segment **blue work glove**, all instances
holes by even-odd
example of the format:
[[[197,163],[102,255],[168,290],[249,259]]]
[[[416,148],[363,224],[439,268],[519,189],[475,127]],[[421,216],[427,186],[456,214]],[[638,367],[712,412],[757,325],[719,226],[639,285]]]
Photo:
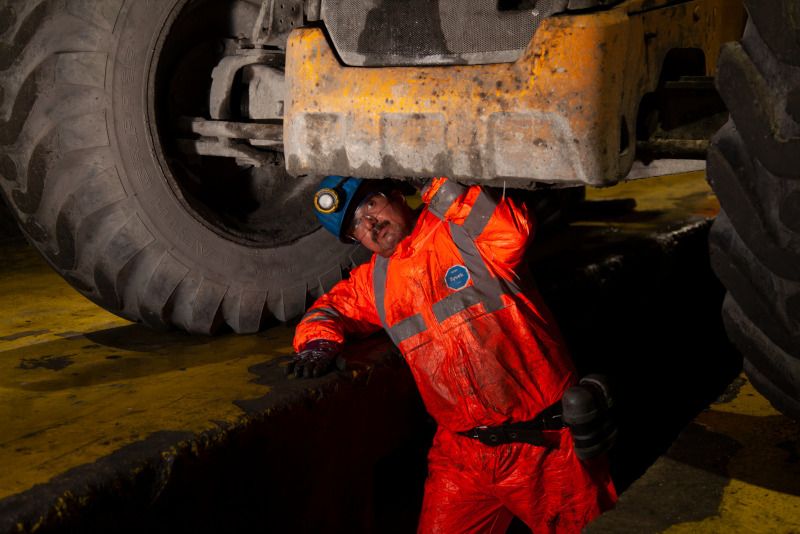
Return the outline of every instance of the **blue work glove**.
[[[336,358],[341,350],[341,344],[326,340],[312,340],[305,344],[302,350],[293,356],[286,368],[286,375],[294,374],[298,378],[318,377],[329,372],[333,369]]]

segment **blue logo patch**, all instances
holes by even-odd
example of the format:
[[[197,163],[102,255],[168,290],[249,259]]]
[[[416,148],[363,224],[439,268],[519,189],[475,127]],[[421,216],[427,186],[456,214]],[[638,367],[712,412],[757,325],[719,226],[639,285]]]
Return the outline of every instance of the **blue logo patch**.
[[[455,291],[459,290],[465,287],[470,279],[469,271],[462,265],[455,265],[448,269],[445,275],[445,283],[448,288]]]

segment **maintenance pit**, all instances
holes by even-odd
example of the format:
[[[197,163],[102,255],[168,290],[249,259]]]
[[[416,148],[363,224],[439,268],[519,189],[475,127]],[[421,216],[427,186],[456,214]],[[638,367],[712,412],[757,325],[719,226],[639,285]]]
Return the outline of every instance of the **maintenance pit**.
[[[235,531],[414,532],[425,472],[425,452],[433,431],[405,365],[382,335],[348,346],[346,371],[311,380],[286,379],[281,366],[291,352],[292,326],[279,324],[257,335],[210,338],[152,331],[109,314],[78,295],[23,242],[4,243],[0,299],[7,313],[0,320],[0,532],[123,531]],[[632,497],[649,474],[641,477],[689,423],[739,376],[742,360],[729,345],[718,316],[724,291],[709,267],[706,235],[719,206],[700,172],[588,191],[588,201],[577,208],[568,225],[543,232],[532,246],[530,260],[539,288],[558,319],[580,372],[605,372],[615,380],[621,425],[618,445],[610,454],[614,479],[623,495],[619,509],[596,523],[624,516],[597,531],[628,531],[618,525],[639,524],[627,510],[645,508]],[[654,531],[676,527],[689,515],[652,523]],[[647,487],[647,499],[657,501],[658,483]],[[684,460],[694,449],[676,459],[703,472],[702,465]],[[701,424],[711,409],[688,427],[687,432]]]

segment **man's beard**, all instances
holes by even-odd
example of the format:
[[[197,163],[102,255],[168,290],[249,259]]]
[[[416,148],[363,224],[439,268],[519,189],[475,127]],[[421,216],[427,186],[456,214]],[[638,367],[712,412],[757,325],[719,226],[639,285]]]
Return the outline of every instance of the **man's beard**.
[[[376,223],[373,227],[371,231],[371,237],[374,243],[378,243],[380,233],[383,229],[387,227],[390,223],[389,221],[383,221]]]
[[[371,233],[372,241],[380,247],[380,253],[383,255],[390,255],[392,253],[404,236],[401,228],[389,221],[383,221],[373,226]],[[386,233],[381,240],[380,234],[385,229],[387,229]]]

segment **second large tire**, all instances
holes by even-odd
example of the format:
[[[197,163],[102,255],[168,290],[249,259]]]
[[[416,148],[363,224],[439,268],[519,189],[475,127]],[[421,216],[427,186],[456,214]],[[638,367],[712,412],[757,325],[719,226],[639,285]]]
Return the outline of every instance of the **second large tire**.
[[[744,366],[753,384],[781,411],[800,419],[800,3],[792,0],[752,0],[745,2],[750,16],[741,42],[724,45],[719,61],[717,87],[731,113],[731,119],[713,139],[708,158],[708,178],[721,203],[722,211],[712,227],[710,238],[712,263],[717,274],[729,291],[723,305],[723,318],[729,335],[744,356]]]

